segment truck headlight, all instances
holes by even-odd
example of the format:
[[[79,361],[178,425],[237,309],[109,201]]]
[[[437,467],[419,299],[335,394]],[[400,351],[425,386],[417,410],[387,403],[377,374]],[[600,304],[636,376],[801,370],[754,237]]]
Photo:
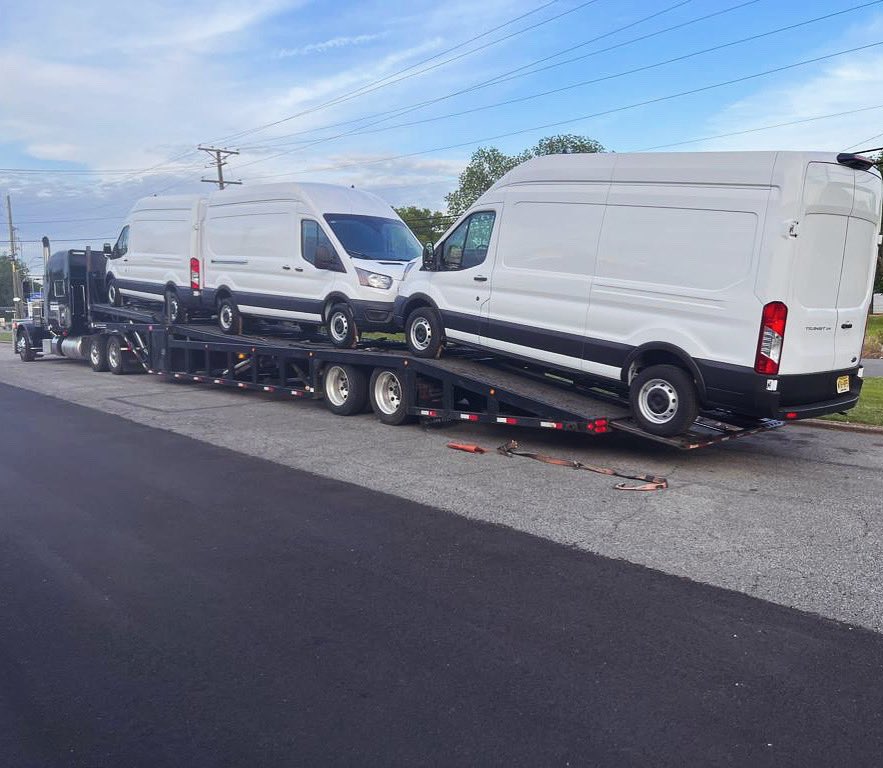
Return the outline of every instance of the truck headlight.
[[[392,286],[393,280],[390,276],[372,272],[356,268],[356,272],[361,285],[379,289],[388,289]]]

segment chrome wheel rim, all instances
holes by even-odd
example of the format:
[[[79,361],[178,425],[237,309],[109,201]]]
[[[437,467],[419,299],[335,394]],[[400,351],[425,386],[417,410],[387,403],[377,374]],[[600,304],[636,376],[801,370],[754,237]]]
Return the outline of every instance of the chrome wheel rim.
[[[179,306],[177,298],[174,294],[169,294],[167,298],[167,312],[169,320],[173,321],[178,318]]]
[[[90,360],[93,366],[98,366],[101,361],[100,351],[99,346],[97,342],[93,341],[90,346]]]
[[[678,412],[678,395],[676,389],[667,381],[659,378],[649,380],[643,384],[638,394],[638,405],[642,416],[651,423],[661,425],[670,422]]]
[[[325,378],[325,390],[326,396],[333,405],[338,407],[345,404],[348,398],[349,392],[349,381],[345,370],[340,366],[333,366],[326,371]]]
[[[108,344],[107,354],[109,367],[116,368],[119,366],[120,355],[120,351],[117,343],[112,342]]]
[[[227,303],[221,307],[219,314],[220,325],[225,329],[231,329],[233,324],[233,313],[231,308]]]
[[[115,304],[117,300],[117,290],[115,284],[111,283],[108,288],[108,300],[110,304]]]
[[[374,399],[379,409],[386,415],[394,415],[399,411],[402,405],[402,389],[401,384],[397,376],[392,372],[388,371],[384,371],[377,376],[374,387]]]
[[[413,347],[419,351],[424,351],[432,344],[432,329],[431,324],[427,318],[423,317],[418,317],[411,325],[410,339]]]
[[[336,312],[332,314],[329,325],[329,330],[332,337],[335,341],[341,342],[347,339],[349,331],[349,322],[348,318],[344,312]]]

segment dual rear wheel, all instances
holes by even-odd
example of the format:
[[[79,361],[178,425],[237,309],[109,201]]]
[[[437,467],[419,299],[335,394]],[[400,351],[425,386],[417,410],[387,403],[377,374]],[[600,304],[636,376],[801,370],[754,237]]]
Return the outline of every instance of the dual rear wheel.
[[[381,422],[391,425],[400,425],[412,421],[413,417],[409,412],[410,405],[407,390],[398,371],[391,369],[375,368],[369,378],[364,370],[356,366],[336,364],[327,367],[324,373],[323,385],[325,402],[329,410],[338,415],[349,416],[364,412],[367,403]]]

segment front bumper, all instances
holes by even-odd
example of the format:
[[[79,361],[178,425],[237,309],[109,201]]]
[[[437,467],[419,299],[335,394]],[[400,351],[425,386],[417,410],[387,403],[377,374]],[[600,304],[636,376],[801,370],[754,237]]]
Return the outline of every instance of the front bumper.
[[[393,332],[397,330],[394,318],[394,306],[392,302],[351,301],[356,324],[360,330],[379,332]]]

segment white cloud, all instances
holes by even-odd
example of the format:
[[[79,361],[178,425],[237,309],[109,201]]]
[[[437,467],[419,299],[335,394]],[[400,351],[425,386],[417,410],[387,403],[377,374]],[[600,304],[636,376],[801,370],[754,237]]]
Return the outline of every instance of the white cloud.
[[[354,36],[339,36],[321,42],[308,44],[297,48],[279,50],[276,55],[277,58],[285,58],[306,55],[312,53],[322,53],[329,50],[359,45],[380,39],[384,35],[378,34],[363,34]]]

